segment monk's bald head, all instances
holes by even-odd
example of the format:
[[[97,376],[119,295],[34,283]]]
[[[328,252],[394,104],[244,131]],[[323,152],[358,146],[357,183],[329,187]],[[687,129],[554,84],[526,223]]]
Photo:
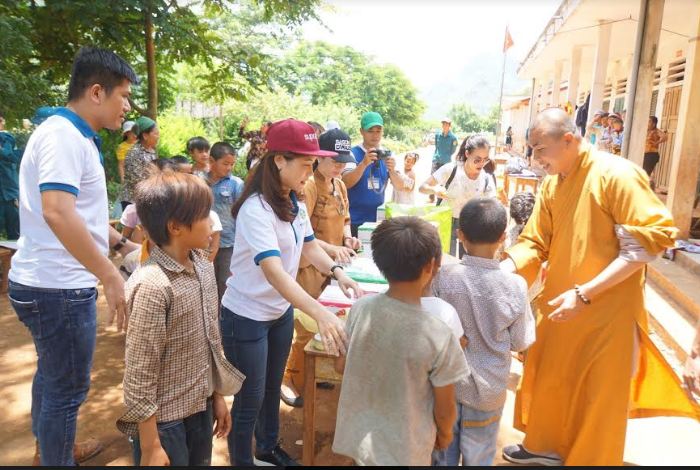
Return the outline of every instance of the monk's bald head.
[[[533,121],[529,135],[529,144],[533,150],[533,158],[550,175],[558,174],[565,175],[570,172],[577,159],[581,140],[574,123],[570,116],[564,110],[557,108],[549,108],[539,113]]]
[[[531,127],[533,132],[537,132],[547,137],[555,139],[559,139],[567,133],[577,135],[577,130],[573,119],[563,110],[559,108],[548,108],[539,113],[535,118]]]

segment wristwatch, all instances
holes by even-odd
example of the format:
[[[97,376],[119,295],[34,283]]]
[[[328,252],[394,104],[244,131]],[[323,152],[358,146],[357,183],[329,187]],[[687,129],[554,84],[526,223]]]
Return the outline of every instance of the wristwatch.
[[[115,251],[118,251],[125,246],[125,245],[128,241],[128,239],[124,236],[122,236],[122,237],[119,242],[117,242],[114,246],[110,247]]]
[[[342,265],[336,264],[337,265],[333,265],[330,269],[330,274],[329,274],[333,279],[338,280],[335,274],[335,270],[339,267],[342,271],[344,269]]]

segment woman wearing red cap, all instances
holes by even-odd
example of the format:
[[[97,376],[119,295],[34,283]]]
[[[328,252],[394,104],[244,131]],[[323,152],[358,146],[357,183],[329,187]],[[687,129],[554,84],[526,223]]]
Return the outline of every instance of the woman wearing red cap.
[[[326,349],[332,353],[345,353],[347,340],[342,322],[302,289],[295,280],[302,255],[319,270],[333,276],[347,295],[351,290],[360,295],[360,289],[326,253],[315,239],[307,208],[297,198],[311,174],[315,157],[335,157],[337,153],[320,150],[315,130],[307,123],[290,119],[271,124],[267,134],[267,153],[255,168],[232,212],[236,220],[236,235],[231,264],[232,275],[227,282],[227,288],[222,299],[221,332],[227,359],[247,377],[235,399],[232,410],[233,430],[228,437],[231,465],[251,466],[255,464],[282,466],[297,465],[278,444],[280,388],[293,335],[293,308],[297,307],[316,320]],[[255,459],[252,453],[252,440],[254,432],[256,439]]]

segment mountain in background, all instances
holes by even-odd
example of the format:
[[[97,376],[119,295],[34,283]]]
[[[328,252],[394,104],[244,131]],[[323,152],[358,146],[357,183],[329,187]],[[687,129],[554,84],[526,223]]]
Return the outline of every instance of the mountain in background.
[[[477,113],[486,114],[494,106],[498,104],[501,74],[503,59],[502,55],[482,54],[471,58],[469,62],[457,76],[446,78],[424,90],[420,90],[420,97],[425,102],[427,107],[424,118],[430,120],[436,120],[448,114],[452,104],[465,103],[471,106]],[[519,63],[515,58],[507,57],[504,85],[504,95],[529,94],[531,82],[527,80],[519,80],[516,74]]]

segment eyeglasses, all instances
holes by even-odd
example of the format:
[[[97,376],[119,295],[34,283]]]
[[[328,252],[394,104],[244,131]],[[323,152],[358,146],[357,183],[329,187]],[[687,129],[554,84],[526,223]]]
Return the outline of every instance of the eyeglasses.
[[[488,163],[489,160],[490,162],[490,158],[479,158],[481,157],[470,160],[477,165],[483,162],[484,163]]]

